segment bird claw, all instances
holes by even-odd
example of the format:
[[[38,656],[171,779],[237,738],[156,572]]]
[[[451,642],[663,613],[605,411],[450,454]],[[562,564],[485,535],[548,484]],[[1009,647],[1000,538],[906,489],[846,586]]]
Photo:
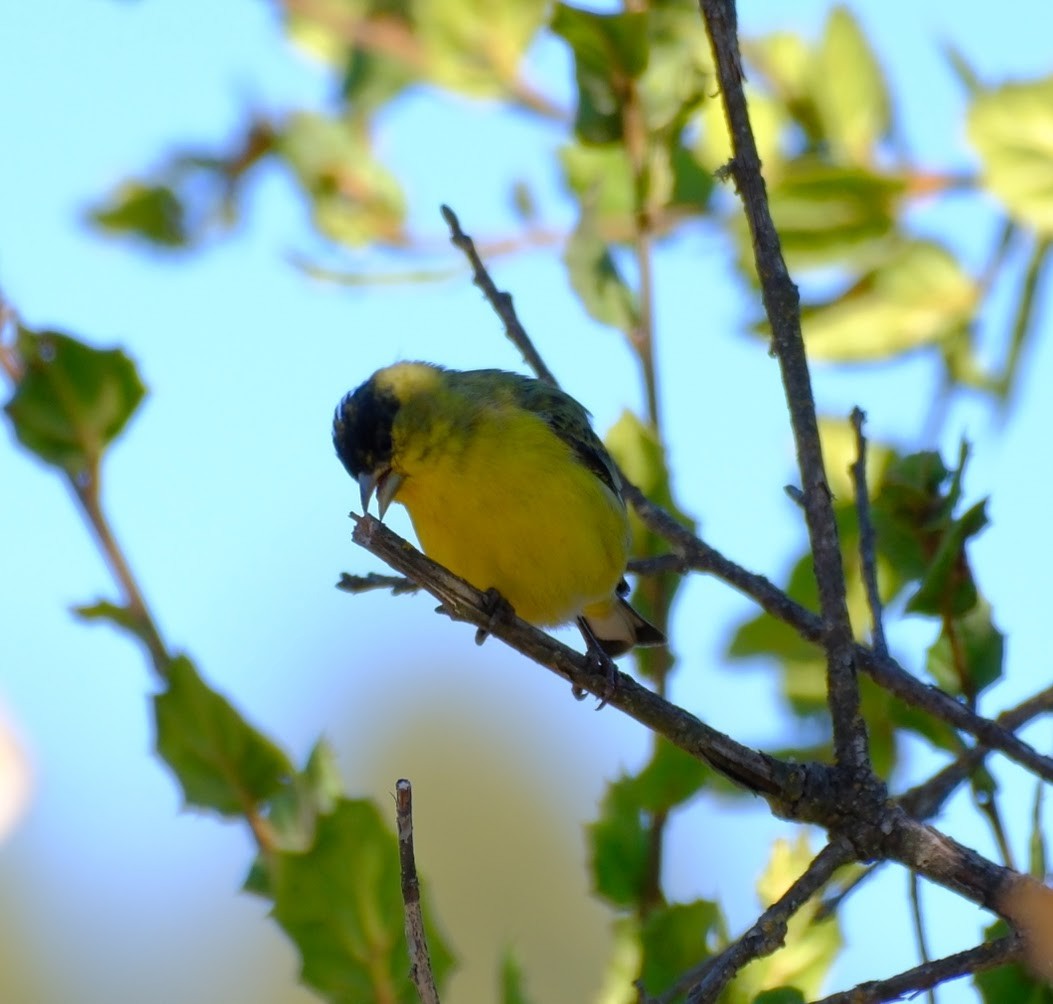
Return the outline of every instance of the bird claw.
[[[476,645],[481,646],[490,635],[495,627],[502,622],[508,622],[514,615],[514,610],[509,602],[495,589],[491,587],[484,592],[483,610],[487,615],[487,624],[477,627],[475,638]]]
[[[590,627],[583,618],[578,618],[578,626],[586,643],[586,651],[585,655],[588,670],[592,675],[604,675],[604,686],[597,694],[598,702],[595,710],[600,711],[606,706],[617,691],[619,675],[614,659],[606,652]],[[572,685],[572,695],[579,701],[585,699],[586,691],[577,685]]]

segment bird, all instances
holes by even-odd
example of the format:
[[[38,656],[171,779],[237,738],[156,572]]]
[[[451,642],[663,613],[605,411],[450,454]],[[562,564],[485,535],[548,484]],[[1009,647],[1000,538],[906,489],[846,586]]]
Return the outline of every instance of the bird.
[[[611,660],[638,646],[665,644],[664,634],[629,605],[624,577],[630,548],[630,526],[617,467],[591,426],[587,409],[552,383],[497,369],[459,371],[424,362],[406,361],[382,368],[342,399],[333,416],[333,443],[344,468],[359,486],[363,513],[375,495],[381,521],[392,501],[404,505],[424,553],[483,592],[496,593],[521,618],[543,629],[576,621],[590,654],[599,656],[613,674]]]

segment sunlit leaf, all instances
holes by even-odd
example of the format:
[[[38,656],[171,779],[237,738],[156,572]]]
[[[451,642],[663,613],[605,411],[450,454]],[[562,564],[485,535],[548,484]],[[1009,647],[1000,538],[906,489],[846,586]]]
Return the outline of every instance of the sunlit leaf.
[[[865,165],[874,159],[874,147],[889,131],[891,124],[890,101],[882,70],[859,24],[846,7],[837,5],[831,12],[813,64],[812,92],[824,126],[824,135],[836,158]]]
[[[985,186],[1004,204],[1008,212],[1023,225],[1046,234],[1053,234],[1053,78],[1048,77],[1042,80],[1009,84],[977,94],[968,113],[968,132],[982,159]]]
[[[900,248],[896,254],[858,280],[848,291],[823,304],[802,309],[802,324],[809,355],[814,359],[839,362],[857,362],[891,358],[908,351],[962,337],[975,312],[980,293],[977,283],[967,275],[951,253],[932,242],[913,241]]]
[[[571,284],[588,313],[596,320],[627,333],[634,331],[639,324],[639,310],[636,297],[623,278],[607,245],[599,236],[593,218],[587,212],[582,215],[578,225],[568,240],[564,252],[564,258]]]

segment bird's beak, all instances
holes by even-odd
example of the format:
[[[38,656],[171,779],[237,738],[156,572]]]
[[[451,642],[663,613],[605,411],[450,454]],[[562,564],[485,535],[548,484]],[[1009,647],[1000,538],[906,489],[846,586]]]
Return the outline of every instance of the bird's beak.
[[[369,501],[376,491],[379,518],[383,520],[386,511],[404,481],[404,476],[387,467],[377,472],[364,472],[357,478],[360,489],[362,509],[364,513],[368,513]]]

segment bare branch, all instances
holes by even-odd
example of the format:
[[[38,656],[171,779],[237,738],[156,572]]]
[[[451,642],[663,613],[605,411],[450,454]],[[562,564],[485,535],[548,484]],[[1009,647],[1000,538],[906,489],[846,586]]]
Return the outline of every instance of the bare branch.
[[[703,963],[694,971],[685,975],[676,986],[660,999],[659,1004],[668,1004],[687,987],[691,987],[687,1004],[706,1004],[717,1000],[731,979],[749,962],[771,954],[783,945],[789,919],[809,901],[839,867],[854,860],[854,854],[847,842],[839,840],[825,846],[782,897],[764,911],[751,928],[723,951]]]
[[[1008,936],[997,940],[984,943],[971,949],[924,964],[885,980],[862,983],[852,989],[826,997],[813,1004],[877,1004],[909,998],[927,989],[951,980],[971,975],[1018,960],[1022,955],[1021,941],[1015,936]]]
[[[458,218],[450,207],[443,205],[440,210],[451,231],[451,242],[467,256],[473,271],[473,281],[481,290],[504,324],[507,336],[520,351],[526,363],[539,378],[553,384],[557,384],[555,377],[547,367],[518,319],[510,293],[498,290],[477,252],[471,238],[463,232]]]
[[[875,553],[875,534],[870,512],[869,495],[866,477],[866,441],[863,429],[865,413],[856,406],[850,416],[856,434],[857,458],[851,469],[854,484],[859,528],[859,547],[863,580],[872,619],[872,639],[874,651],[880,659],[888,656],[888,648],[884,632],[882,605],[878,588]]]
[[[761,167],[742,85],[743,78],[734,5],[726,0],[700,0],[700,7],[714,57],[733,153],[728,169],[740,194],[751,234],[764,305],[772,330],[772,348],[780,367],[795,443],[822,618],[821,640],[827,657],[828,696],[837,764],[861,775],[870,771],[868,740],[861,714],[854,639],[847,606],[845,581],[838,533],[824,465],[810,377],[801,330],[799,296],[782,256],[781,242],[770,213]]]
[[[396,783],[396,815],[402,895],[405,913],[405,928],[410,959],[410,975],[422,1004],[440,1004],[431,964],[420,901],[420,887],[416,869],[413,843],[412,786],[408,779],[399,779]]]

